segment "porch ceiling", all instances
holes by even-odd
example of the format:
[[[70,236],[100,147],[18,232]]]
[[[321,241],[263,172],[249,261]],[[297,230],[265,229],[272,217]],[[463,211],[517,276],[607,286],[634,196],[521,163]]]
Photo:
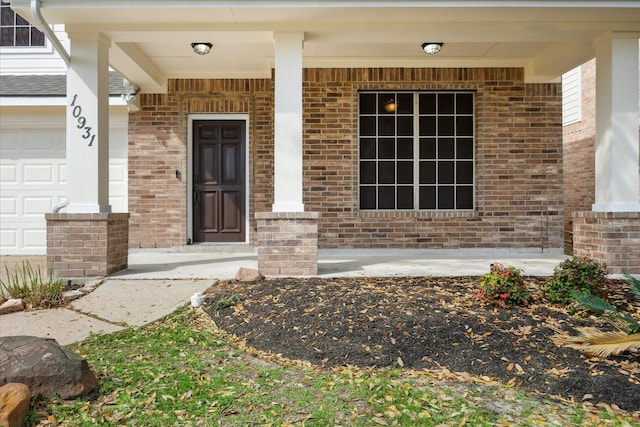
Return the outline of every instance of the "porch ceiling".
[[[274,62],[273,32],[305,32],[303,63],[305,67],[463,67],[508,66],[524,67],[527,82],[554,81],[563,73],[595,56],[593,41],[599,36],[611,31],[640,33],[640,3],[636,1],[339,1],[247,0],[243,1],[97,0],[41,0],[41,11],[49,24],[64,24],[68,33],[101,32],[111,39],[110,62],[112,67],[137,84],[146,92],[163,92],[168,78],[270,77]],[[201,57],[192,51],[190,42],[209,41],[215,45],[210,54]],[[445,46],[439,54],[432,56],[423,53],[420,46],[425,41],[445,42]],[[31,15],[29,0],[10,1],[13,8],[27,18]]]

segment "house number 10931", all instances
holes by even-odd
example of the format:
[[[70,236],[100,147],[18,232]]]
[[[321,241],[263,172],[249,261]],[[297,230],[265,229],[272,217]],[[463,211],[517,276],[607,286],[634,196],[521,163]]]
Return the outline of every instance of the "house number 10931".
[[[82,138],[89,141],[88,146],[92,146],[93,143],[96,137],[95,133],[92,132],[92,128],[87,125],[87,121],[86,117],[82,115],[82,107],[76,104],[77,99],[78,95],[75,93],[69,107],[73,107],[71,111],[72,116],[77,119],[77,123],[76,127],[81,130],[84,130],[84,133],[82,134]]]

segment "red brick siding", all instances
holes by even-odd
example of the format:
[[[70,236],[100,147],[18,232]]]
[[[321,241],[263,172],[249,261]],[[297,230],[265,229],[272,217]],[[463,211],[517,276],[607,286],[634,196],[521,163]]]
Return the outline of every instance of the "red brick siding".
[[[304,200],[306,211],[321,213],[318,228],[319,247],[328,248],[422,247],[427,248],[490,247],[561,247],[563,213],[562,196],[562,140],[560,87],[556,84],[525,84],[522,69],[305,69],[303,78]],[[447,212],[361,212],[357,209],[358,181],[357,94],[359,89],[446,90],[472,90],[476,92],[476,211],[467,213]],[[131,214],[131,247],[163,247],[184,245],[186,241],[186,193],[187,113],[245,113],[249,115],[249,134],[251,242],[255,240],[254,212],[269,212],[273,201],[273,80],[173,80],[166,95],[142,95],[141,111],[130,115],[129,161],[129,207]],[[182,171],[182,180],[176,179],[175,170]]]
[[[187,178],[188,114],[205,113],[239,113],[250,114],[248,140],[251,144],[248,150],[250,175],[249,190],[250,217],[253,218],[254,206],[261,206],[264,211],[272,202],[273,154],[272,150],[273,120],[272,115],[273,93],[271,80],[196,80],[183,79],[170,81],[169,92],[165,95],[141,95],[141,111],[129,115],[129,209],[131,214],[130,245],[134,248],[173,247],[186,245],[187,239]],[[252,218],[249,232],[252,241],[255,222]],[[180,178],[176,178],[176,171],[180,171]]]
[[[86,214],[78,213],[61,213],[55,214],[49,213],[45,215],[47,223],[47,267],[50,273],[57,277],[65,278],[91,276],[107,276],[128,267],[128,229],[129,213],[90,213]]]
[[[632,274],[640,274],[640,212],[577,212],[574,216],[575,241],[574,245],[575,255],[589,258],[607,264],[610,273],[617,274],[627,273]]]

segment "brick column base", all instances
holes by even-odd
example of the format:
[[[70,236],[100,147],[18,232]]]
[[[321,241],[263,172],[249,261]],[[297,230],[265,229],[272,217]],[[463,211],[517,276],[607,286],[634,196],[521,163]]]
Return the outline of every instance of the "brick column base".
[[[257,226],[257,252],[258,268],[261,274],[268,276],[282,276],[317,275],[318,237],[318,222],[319,214],[314,212],[265,212],[256,214]]]
[[[47,213],[45,217],[47,224],[47,271],[57,277],[67,278],[72,277],[107,276],[128,267],[128,231],[129,213]]]
[[[640,274],[640,212],[575,212],[573,216],[573,226],[574,256],[587,257],[596,261],[606,263],[610,273],[615,274],[627,273],[632,274]]]

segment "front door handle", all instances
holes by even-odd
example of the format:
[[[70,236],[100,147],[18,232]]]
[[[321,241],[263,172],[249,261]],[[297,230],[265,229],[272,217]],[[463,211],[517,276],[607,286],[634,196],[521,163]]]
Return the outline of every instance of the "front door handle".
[[[193,195],[193,203],[195,207],[198,203],[198,193],[200,193],[196,190],[194,190]]]

